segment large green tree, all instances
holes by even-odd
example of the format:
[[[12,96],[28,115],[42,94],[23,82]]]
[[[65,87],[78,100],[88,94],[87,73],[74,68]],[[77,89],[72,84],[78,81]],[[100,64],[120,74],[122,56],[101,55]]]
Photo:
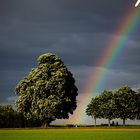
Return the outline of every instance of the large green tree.
[[[44,126],[48,125],[51,122],[56,119],[64,119],[69,118],[69,114],[73,114],[73,112],[76,108],[76,96],[78,95],[77,91],[78,91],[76,86],[75,85],[75,81],[72,75],[72,74],[66,67],[59,57],[50,53],[48,53],[40,56],[39,56],[38,60],[38,64],[37,68],[32,69],[30,73],[22,80],[17,84],[16,88],[16,92],[19,96],[19,97],[16,103],[17,109],[18,111],[23,113],[26,118],[41,121]]]
[[[136,115],[135,116],[136,112],[136,104],[135,95],[136,97],[135,91],[133,91],[130,87],[126,86],[124,86],[122,87],[116,91],[116,93],[114,95],[115,102],[117,106],[117,110],[116,115],[117,113],[117,118],[121,118],[123,121],[123,125],[125,125],[125,120],[130,119],[135,119]]]

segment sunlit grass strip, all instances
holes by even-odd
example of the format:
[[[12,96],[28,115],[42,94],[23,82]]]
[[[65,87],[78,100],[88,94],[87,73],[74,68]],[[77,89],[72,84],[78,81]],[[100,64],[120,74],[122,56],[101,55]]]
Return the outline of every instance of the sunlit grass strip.
[[[0,140],[72,140],[110,140],[136,140],[140,139],[140,129],[102,129],[97,128],[97,129],[86,128],[80,129],[14,129],[8,130],[10,129],[1,129],[0,132]]]

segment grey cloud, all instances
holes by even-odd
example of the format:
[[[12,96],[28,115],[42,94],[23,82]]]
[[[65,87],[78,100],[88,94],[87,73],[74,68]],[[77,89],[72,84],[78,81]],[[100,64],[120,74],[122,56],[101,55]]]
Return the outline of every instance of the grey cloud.
[[[125,70],[118,70],[120,71],[116,70],[110,70],[108,73],[108,74],[105,79],[105,81],[102,88],[104,89],[108,89],[113,90],[125,85],[127,85],[133,88],[136,87],[134,88],[139,88],[139,85],[138,87],[140,79],[139,76],[140,78],[140,73],[134,73],[131,71],[132,72],[128,72]]]
[[[11,103],[11,102],[14,103],[15,103],[18,97],[16,96],[10,96],[12,97],[8,97],[7,100],[7,101]]]
[[[7,98],[12,96],[16,96],[15,91],[16,84],[28,74],[31,69],[32,68],[27,68],[27,67],[25,68],[18,69],[14,68],[16,69],[11,69],[5,68],[5,70],[0,70],[1,75],[0,78],[0,102],[7,101]]]
[[[36,60],[38,56],[44,53],[49,52],[56,53],[54,54],[59,55],[66,65],[71,70],[76,80],[80,92],[90,69],[98,66],[97,62],[104,53],[104,47],[108,47],[106,45],[110,37],[114,36],[114,29],[120,21],[120,20],[126,9],[133,5],[135,2],[131,0],[118,0],[114,1],[110,0],[102,1],[104,0],[68,0],[26,0],[22,1],[16,0],[0,0],[0,63],[1,67],[0,84],[1,101],[6,100],[6,98],[12,96],[14,93],[14,88],[17,82],[25,76],[29,72],[32,67],[36,67]],[[139,66],[140,62],[139,54],[140,50],[139,44],[140,44],[138,36],[135,36],[140,33],[137,31],[127,45],[126,48],[119,57],[113,67],[118,71],[125,71],[125,73],[129,73],[127,79],[126,76],[121,74],[116,77],[112,75],[111,83],[108,81],[106,86],[112,88],[119,85],[125,81],[123,79],[121,83],[121,77],[127,80],[129,84],[134,85],[139,85],[139,75],[137,75],[140,70]],[[129,81],[130,77],[132,80]]]

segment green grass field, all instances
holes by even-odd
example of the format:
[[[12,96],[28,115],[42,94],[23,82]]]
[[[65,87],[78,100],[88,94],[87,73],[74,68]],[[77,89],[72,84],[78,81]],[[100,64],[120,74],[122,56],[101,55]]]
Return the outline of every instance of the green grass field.
[[[140,129],[12,129],[0,129],[0,140],[139,140],[140,138]]]

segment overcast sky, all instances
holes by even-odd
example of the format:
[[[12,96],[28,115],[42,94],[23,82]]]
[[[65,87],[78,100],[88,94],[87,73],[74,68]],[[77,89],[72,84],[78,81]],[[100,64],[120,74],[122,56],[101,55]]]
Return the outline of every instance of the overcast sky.
[[[22,78],[28,74],[32,67],[36,67],[36,60],[38,56],[44,53],[51,52],[61,57],[65,64],[73,74],[76,80],[76,84],[79,90],[79,95],[82,94],[82,87],[87,83],[85,83],[90,71],[97,68],[97,62],[103,51],[110,37],[115,35],[114,30],[119,24],[123,16],[130,7],[134,6],[137,0],[0,0],[0,103],[14,102],[15,96],[15,86]],[[140,88],[140,36],[140,32],[136,31],[133,35],[125,49],[118,58],[114,67],[108,69],[110,77],[106,80],[106,89],[115,89],[126,84],[134,88]]]

